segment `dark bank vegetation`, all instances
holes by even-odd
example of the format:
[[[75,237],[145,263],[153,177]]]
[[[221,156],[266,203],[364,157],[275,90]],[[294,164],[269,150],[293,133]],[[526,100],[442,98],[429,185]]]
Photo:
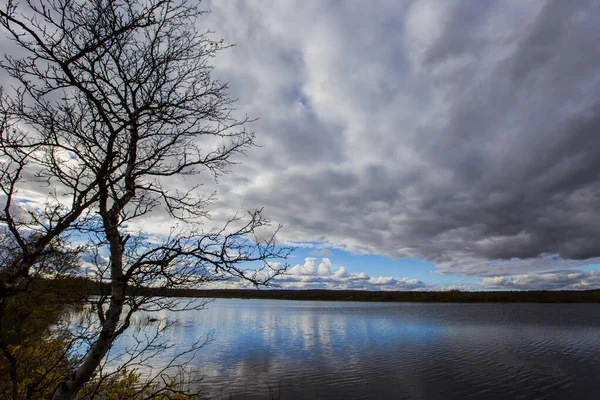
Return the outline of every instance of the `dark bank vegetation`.
[[[73,352],[73,346],[77,339],[77,332],[64,325],[69,314],[80,314],[87,302],[87,298],[98,284],[88,279],[64,276],[53,279],[32,278],[20,283],[17,291],[5,304],[1,319],[2,333],[0,345],[4,357],[0,357],[0,399],[46,399],[52,397],[57,385],[67,376],[75,371],[80,360]],[[185,395],[182,389],[185,385],[182,380],[173,379],[165,382],[155,380],[149,381],[134,369],[118,368],[112,371],[98,371],[77,395],[75,399],[139,399],[152,398],[161,400],[174,399],[182,400],[198,398],[197,396]],[[0,274],[0,279],[6,278],[4,274]]]
[[[259,299],[294,300],[352,301],[397,302],[443,302],[466,303],[600,303],[600,290],[580,291],[497,291],[475,292],[451,291],[412,292],[396,291],[366,291],[344,290],[266,290],[244,289],[218,290],[174,290],[166,291],[147,289],[146,293],[164,296],[209,298],[236,298]]]
[[[443,302],[466,303],[594,303],[600,302],[600,290],[580,291],[504,291],[466,292],[454,290],[446,291],[366,291],[344,290],[198,290],[194,291],[181,291],[170,295],[223,298],[242,298],[265,299],[296,300],[358,301],[391,302]]]
[[[371,291],[349,290],[296,290],[274,289],[263,290],[255,289],[181,289],[147,288],[138,287],[131,289],[130,294],[149,296],[212,298],[268,299],[281,300],[302,300],[400,302],[443,302],[466,303],[600,303],[600,289],[586,290],[541,290],[519,291],[462,291],[458,290],[438,291]],[[79,283],[70,285],[85,289],[89,295],[100,295],[108,291],[108,286],[99,286],[96,282],[83,278],[75,278]]]

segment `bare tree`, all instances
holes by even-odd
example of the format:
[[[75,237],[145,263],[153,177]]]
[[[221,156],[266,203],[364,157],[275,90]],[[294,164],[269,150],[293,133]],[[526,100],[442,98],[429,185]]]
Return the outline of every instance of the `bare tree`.
[[[89,247],[97,252],[95,276],[111,289],[95,301],[97,329],[87,336],[89,346],[75,367],[56,389],[53,399],[72,399],[97,372],[115,339],[131,326],[133,314],[141,310],[155,310],[170,306],[169,300],[144,295],[143,288],[190,288],[210,281],[232,277],[265,286],[284,269],[268,261],[286,256],[289,250],[275,245],[275,232],[260,241],[256,233],[269,224],[258,209],[243,217],[234,216],[220,229],[202,228],[214,194],[203,195],[197,185],[182,191],[169,189],[168,180],[209,171],[215,178],[224,173],[254,144],[255,134],[243,128],[249,119],[237,120],[232,114],[234,101],[227,95],[228,85],[212,78],[210,60],[224,47],[222,41],[211,41],[211,32],[199,32],[196,22],[203,13],[194,0],[23,0],[21,6],[9,0],[0,11],[0,24],[18,47],[18,54],[6,56],[0,67],[19,84],[1,97],[4,119],[0,141],[2,208],[0,218],[19,251],[1,293],[6,299],[12,288],[29,275],[57,239],[74,232],[89,239]],[[163,209],[177,223],[166,236],[151,238],[128,228],[128,224],[156,213]],[[18,190],[29,185],[51,188],[43,206],[29,206]],[[248,268],[248,262],[261,262],[262,268]]]

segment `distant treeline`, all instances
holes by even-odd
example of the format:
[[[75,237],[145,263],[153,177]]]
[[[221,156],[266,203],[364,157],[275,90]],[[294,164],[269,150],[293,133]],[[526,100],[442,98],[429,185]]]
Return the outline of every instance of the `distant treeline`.
[[[150,296],[214,298],[271,299],[284,300],[315,300],[338,301],[366,301],[389,302],[445,302],[468,303],[600,303],[600,289],[581,291],[463,291],[456,290],[442,291],[369,291],[347,290],[317,290],[247,289],[171,289],[141,288],[131,289],[130,294]],[[66,286],[72,288],[76,286],[80,292],[84,292],[89,295],[107,294],[110,290],[106,285],[102,285],[84,278],[70,278],[77,281],[77,285],[72,283]]]
[[[229,289],[227,290],[172,290],[166,295],[180,297],[225,298],[265,299],[290,300],[316,300],[339,301],[366,301],[389,302],[452,302],[463,303],[490,302],[495,303],[499,302],[558,303],[600,303],[600,290],[588,291],[493,291],[484,292],[442,291],[431,292],[385,291],[326,290],[264,290],[242,289]]]

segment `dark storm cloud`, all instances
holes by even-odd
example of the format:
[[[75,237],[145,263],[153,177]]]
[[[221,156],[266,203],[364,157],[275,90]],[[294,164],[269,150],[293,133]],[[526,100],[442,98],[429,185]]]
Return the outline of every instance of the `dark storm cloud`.
[[[487,259],[526,258],[555,253],[567,259],[585,259],[598,256],[598,224],[600,153],[600,115],[598,111],[598,64],[600,56],[597,40],[600,36],[600,30],[590,17],[599,11],[596,4],[582,2],[566,7],[564,2],[552,2],[545,5],[520,37],[514,38],[515,49],[509,56],[493,68],[485,79],[461,92],[452,105],[453,113],[444,131],[446,138],[441,146],[434,147],[439,153],[437,168],[453,172],[454,196],[462,196],[462,201],[449,208],[439,204],[445,198],[434,192],[430,210],[433,214],[456,217],[451,227],[469,226],[478,233],[479,240],[471,245],[473,254]],[[444,36],[453,34],[450,29]],[[436,159],[430,151],[429,157]]]
[[[264,173],[244,190],[242,199],[265,206],[271,216],[285,225],[284,236],[291,240],[323,241],[357,251],[380,253],[395,257],[414,256],[436,261],[440,272],[490,276],[501,273],[581,264],[600,256],[600,114],[598,106],[600,102],[600,26],[594,17],[600,13],[598,2],[529,2],[520,4],[484,0],[480,2],[414,2],[381,4],[376,10],[331,3],[308,3],[307,9],[297,10],[282,6],[260,10],[263,41],[240,44],[293,52],[303,63],[292,62],[297,90],[309,105],[297,119],[293,113],[298,101],[286,103],[290,116],[263,124],[259,130],[277,145],[270,148],[278,173]],[[261,71],[280,82],[287,72],[284,62]],[[251,104],[268,115],[269,105]],[[551,263],[548,255],[559,255]],[[222,12],[236,14],[233,8]]]

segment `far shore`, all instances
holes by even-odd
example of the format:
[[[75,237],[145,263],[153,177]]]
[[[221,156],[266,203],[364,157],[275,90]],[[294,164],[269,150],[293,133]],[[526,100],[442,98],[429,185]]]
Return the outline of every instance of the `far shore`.
[[[462,291],[458,290],[436,291],[375,291],[353,290],[319,290],[315,289],[305,290],[271,288],[251,289],[172,289],[145,287],[130,287],[128,291],[130,295],[142,296],[202,298],[224,298],[290,300],[388,302],[425,302],[448,303],[600,303],[600,289],[586,290],[546,290],[524,291]],[[62,283],[46,281],[49,285],[56,284],[68,291],[74,291],[84,296],[93,295],[107,295],[111,292],[107,283],[99,284],[83,277],[61,278]]]
[[[576,291],[484,291],[470,292],[454,290],[444,291],[368,291],[346,290],[313,290],[251,289],[195,289],[191,290],[171,290],[154,293],[156,295],[175,297],[224,298],[290,300],[349,301],[384,302],[434,302],[457,303],[600,303],[600,290]]]

